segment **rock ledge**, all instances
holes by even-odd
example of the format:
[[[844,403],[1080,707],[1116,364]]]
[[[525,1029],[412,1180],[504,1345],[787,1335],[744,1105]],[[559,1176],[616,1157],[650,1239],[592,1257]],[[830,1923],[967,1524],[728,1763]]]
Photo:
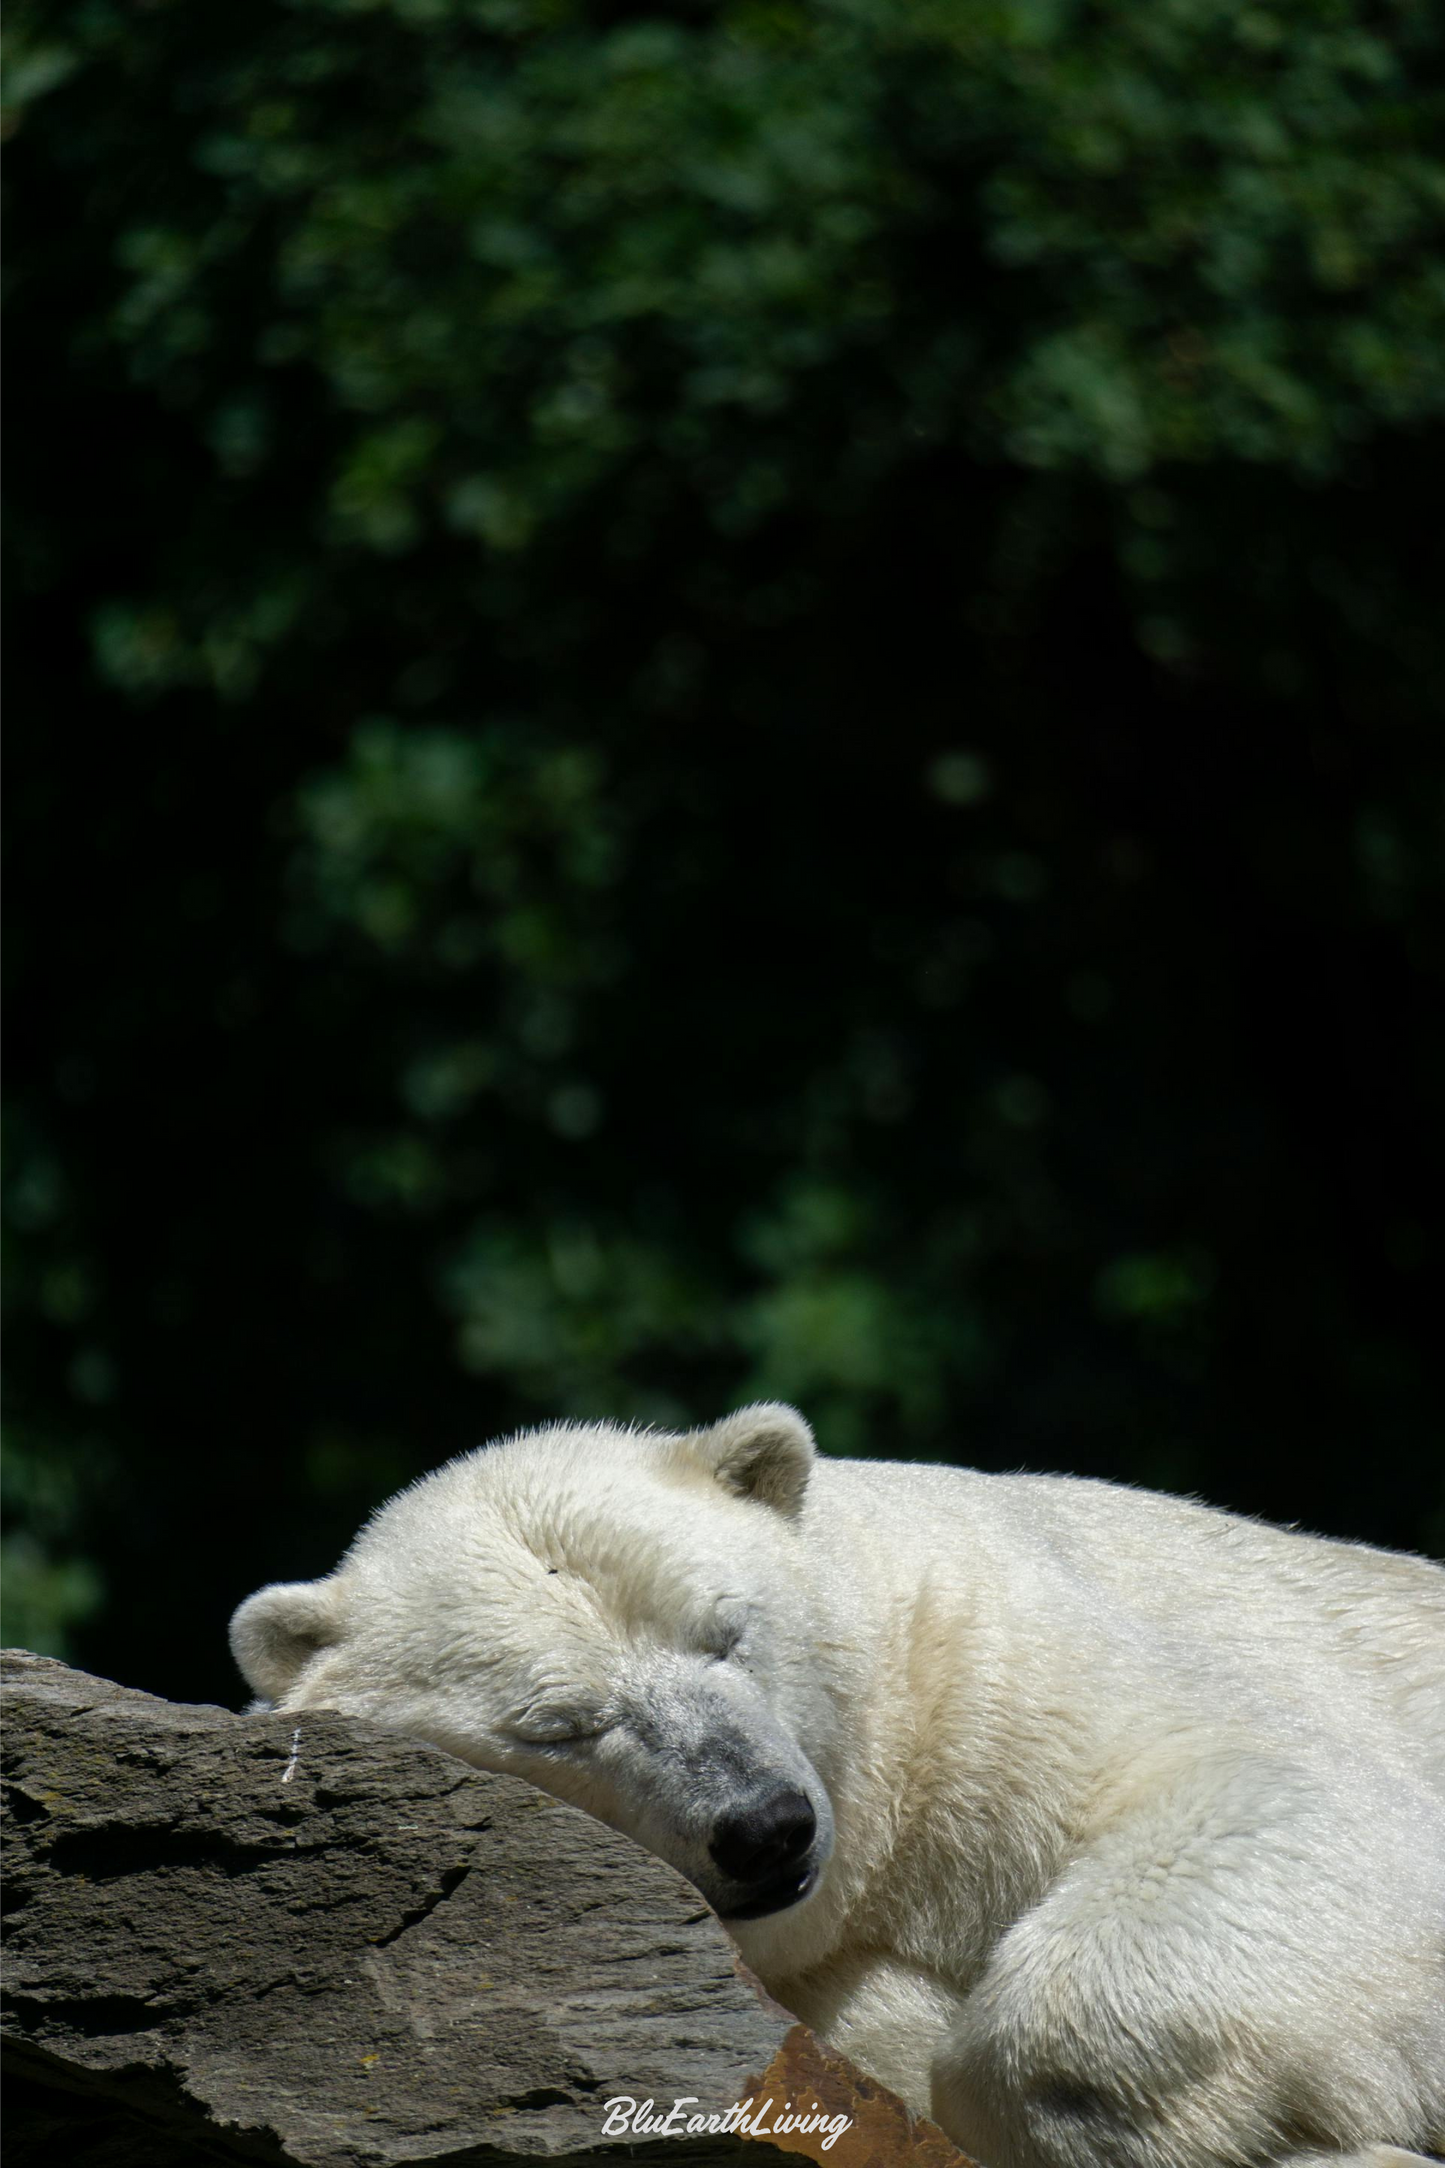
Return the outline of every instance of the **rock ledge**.
[[[197,2168],[214,2163],[306,2168],[507,2168],[507,2164],[678,2160],[700,2168],[807,2156],[842,2168],[969,2168],[955,2147],[763,1995],[696,1891],[667,1865],[549,1796],[326,1712],[293,1719],[171,1704],[22,1652],[4,1654],[5,2056],[8,2168]],[[605,2103],[618,2096],[720,2115],[746,2100],[851,2120],[841,2135],[607,2135]]]

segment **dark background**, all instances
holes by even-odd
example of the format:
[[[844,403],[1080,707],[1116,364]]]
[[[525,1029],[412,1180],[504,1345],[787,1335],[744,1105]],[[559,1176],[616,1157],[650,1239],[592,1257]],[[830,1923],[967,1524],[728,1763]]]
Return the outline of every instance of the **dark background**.
[[[1379,1543],[1442,1543],[1441,426],[1445,398],[1440,15],[1412,4],[820,6],[505,0],[12,7],[7,1635],[172,1696],[235,1698],[224,1624],[255,1584],[329,1569],[364,1513],[404,1479],[509,1426],[571,1412],[683,1423],[765,1394],[797,1400],[830,1450],[1104,1474]]]

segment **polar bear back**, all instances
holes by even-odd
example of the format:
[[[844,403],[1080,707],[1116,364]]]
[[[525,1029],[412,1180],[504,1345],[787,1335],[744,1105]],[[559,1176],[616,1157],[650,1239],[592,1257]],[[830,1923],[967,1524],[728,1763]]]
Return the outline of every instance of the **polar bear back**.
[[[888,1553],[919,1586],[973,1608],[985,1601],[1013,1661],[1071,1668],[1085,1692],[1089,1678],[1128,1681],[1151,1702],[1156,1692],[1267,1731],[1285,1725],[1295,1746],[1308,1739],[1368,1745],[1445,1796],[1445,1571],[1427,1560],[1274,1527],[1189,1501],[1091,1479],[1023,1474],[995,1475],[931,1465],[821,1461],[807,1507],[818,1544],[838,1544],[838,1524],[868,1529],[867,1554]]]

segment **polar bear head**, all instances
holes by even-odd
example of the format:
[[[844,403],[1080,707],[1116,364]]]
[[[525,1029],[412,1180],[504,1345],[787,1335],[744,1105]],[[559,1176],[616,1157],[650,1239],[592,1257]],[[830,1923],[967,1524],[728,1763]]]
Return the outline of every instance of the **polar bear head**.
[[[231,1624],[232,1650],[252,1690],[282,1711],[333,1707],[440,1746],[483,1768],[519,1775],[621,1829],[681,1869],[730,1923],[761,1919],[805,1901],[819,1884],[833,1845],[833,1813],[824,1780],[838,1726],[799,1526],[813,1459],[812,1433],[794,1409],[765,1403],[688,1434],[639,1433],[604,1424],[531,1430],[469,1454],[428,1475],[379,1509],[335,1572],[315,1582],[266,1586],[240,1605]]]

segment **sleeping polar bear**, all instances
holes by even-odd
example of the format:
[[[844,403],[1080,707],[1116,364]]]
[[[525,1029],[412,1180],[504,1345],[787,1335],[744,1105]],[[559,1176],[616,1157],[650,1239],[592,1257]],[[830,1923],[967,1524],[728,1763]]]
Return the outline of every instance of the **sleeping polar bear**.
[[[338,1707],[535,1783],[634,1836],[693,1879],[772,1993],[993,2168],[1219,2168],[1219,2164],[1396,2163],[1445,2144],[1445,1572],[1414,1558],[1284,1532],[1199,1506],[1091,1481],[821,1459],[795,1411],[764,1404],[686,1436],[562,1424],[490,1445],[424,1478],[380,1510],[330,1577],[259,1590],[235,1614],[232,1646],[252,1689],[284,1711]]]

